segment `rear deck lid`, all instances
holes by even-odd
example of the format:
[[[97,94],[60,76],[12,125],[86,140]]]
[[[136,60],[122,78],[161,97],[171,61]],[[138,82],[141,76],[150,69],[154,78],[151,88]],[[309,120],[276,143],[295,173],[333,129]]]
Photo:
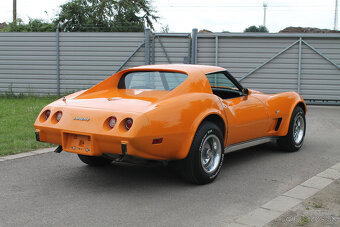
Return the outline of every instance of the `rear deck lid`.
[[[119,89],[114,92],[107,91],[100,94],[94,92],[93,95],[87,95],[86,98],[77,97],[73,99],[66,100],[65,105],[71,107],[78,107],[94,109],[101,109],[119,112],[145,112],[161,99],[165,97],[170,91],[149,90],[141,89]]]

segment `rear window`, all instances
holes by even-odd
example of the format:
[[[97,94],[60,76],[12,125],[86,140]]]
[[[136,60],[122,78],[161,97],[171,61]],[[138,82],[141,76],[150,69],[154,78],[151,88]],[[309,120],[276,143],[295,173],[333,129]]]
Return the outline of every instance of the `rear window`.
[[[121,77],[118,88],[123,89],[139,89],[160,90],[168,91],[172,90],[184,82],[187,77],[187,75],[183,73],[172,72],[154,71],[142,71],[138,72],[130,72]]]

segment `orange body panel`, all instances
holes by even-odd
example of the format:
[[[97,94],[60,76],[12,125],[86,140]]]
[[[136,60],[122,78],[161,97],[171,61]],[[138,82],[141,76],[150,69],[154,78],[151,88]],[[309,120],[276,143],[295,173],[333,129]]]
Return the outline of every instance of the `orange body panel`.
[[[174,160],[186,158],[198,126],[208,117],[213,116],[225,124],[220,126],[225,129],[225,146],[265,136],[283,136],[287,134],[290,116],[296,105],[304,102],[300,95],[294,92],[289,92],[273,95],[269,95],[250,90],[249,95],[224,100],[213,94],[208,80],[205,74],[225,70],[221,67],[193,65],[152,65],[132,68],[119,72],[93,87],[87,90],[78,92],[56,101],[46,106],[41,112],[34,125],[40,137],[40,141],[61,145],[65,151],[92,156],[99,156],[105,154],[122,154],[121,144],[126,142],[128,155],[147,159],[166,160]],[[167,71],[184,73],[188,75],[187,79],[176,88],[171,91],[145,90],[139,89],[118,89],[118,83],[121,76],[130,71]],[[133,118],[133,125],[129,131],[123,126],[126,118]],[[108,125],[108,119],[111,115],[117,118],[116,126],[111,129]],[[58,111],[62,111],[63,115],[59,123],[54,117]],[[52,115],[45,121],[44,114],[46,110],[50,110]],[[283,118],[279,130],[274,129],[279,118]],[[153,139],[162,138],[162,143],[153,144]]]

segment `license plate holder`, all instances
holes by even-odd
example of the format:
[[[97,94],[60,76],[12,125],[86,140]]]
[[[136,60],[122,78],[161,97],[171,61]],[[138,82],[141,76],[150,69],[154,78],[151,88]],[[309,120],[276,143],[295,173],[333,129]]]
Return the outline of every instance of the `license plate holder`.
[[[70,152],[87,155],[89,155],[93,154],[92,143],[92,137],[88,135],[84,135],[69,133],[64,133],[63,136],[63,150]]]

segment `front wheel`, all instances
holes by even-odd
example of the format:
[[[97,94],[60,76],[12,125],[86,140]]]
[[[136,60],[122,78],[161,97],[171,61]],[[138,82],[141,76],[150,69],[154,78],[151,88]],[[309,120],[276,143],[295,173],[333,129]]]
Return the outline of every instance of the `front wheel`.
[[[112,163],[112,160],[105,158],[96,156],[92,156],[82,155],[78,154],[79,159],[84,163],[90,166],[104,166],[108,165]]]
[[[299,150],[302,146],[304,140],[306,129],[306,125],[305,114],[304,110],[300,107],[299,106],[294,109],[294,110],[291,117],[289,128],[287,135],[283,137],[279,138],[278,144],[284,149],[289,152],[294,152]]]
[[[203,122],[198,129],[194,137],[188,156],[184,159],[182,164],[184,168],[182,170],[182,175],[188,180],[193,183],[198,184],[206,184],[211,182],[215,180],[219,173],[222,165],[223,164],[224,154],[223,138],[221,130],[212,122]]]

